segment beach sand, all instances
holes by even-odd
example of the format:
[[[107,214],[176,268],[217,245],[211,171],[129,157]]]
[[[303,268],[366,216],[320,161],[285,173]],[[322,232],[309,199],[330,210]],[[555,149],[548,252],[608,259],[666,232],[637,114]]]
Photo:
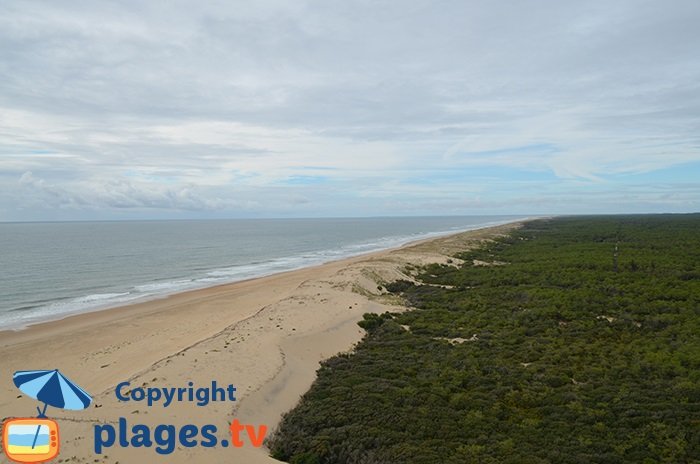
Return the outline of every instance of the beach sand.
[[[515,223],[418,242],[398,248],[251,280],[177,294],[162,299],[85,314],[36,325],[17,332],[0,332],[0,417],[34,417],[38,403],[17,390],[10,379],[13,371],[57,368],[88,391],[95,400],[88,410],[75,412],[49,408],[46,414],[60,424],[61,452],[56,462],[135,463],[149,461],[173,463],[211,462],[276,463],[263,448],[246,447],[184,448],[178,445],[171,455],[159,455],[154,449],[107,447],[100,456],[93,452],[93,426],[100,423],[116,424],[119,417],[126,418],[128,425],[147,424],[153,429],[160,424],[217,425],[220,440],[232,419],[273,429],[285,412],[293,408],[312,383],[321,360],[352,349],[365,332],[356,325],[365,312],[403,311],[399,301],[377,286],[400,278],[411,279],[411,267],[429,263],[458,263],[451,255],[520,225]],[[114,389],[119,382],[130,381],[132,387],[187,387],[190,380],[196,388],[209,386],[214,379],[222,387],[232,383],[237,389],[236,402],[212,402],[204,408],[188,402],[174,403],[165,409],[160,402],[150,407],[143,402],[118,402]]]

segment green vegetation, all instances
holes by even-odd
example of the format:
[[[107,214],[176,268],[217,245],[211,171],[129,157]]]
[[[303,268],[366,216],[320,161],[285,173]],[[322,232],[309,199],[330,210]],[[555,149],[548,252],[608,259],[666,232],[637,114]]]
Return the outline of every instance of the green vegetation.
[[[387,285],[388,290],[402,295],[415,309],[402,314],[366,315],[360,325],[369,332],[353,354],[334,357],[323,364],[315,384],[284,420],[268,444],[274,457],[296,464],[353,463],[675,463],[700,462],[700,215],[567,218],[531,222],[510,236],[456,257],[466,260],[464,267],[428,265],[419,277],[422,286],[403,281]]]

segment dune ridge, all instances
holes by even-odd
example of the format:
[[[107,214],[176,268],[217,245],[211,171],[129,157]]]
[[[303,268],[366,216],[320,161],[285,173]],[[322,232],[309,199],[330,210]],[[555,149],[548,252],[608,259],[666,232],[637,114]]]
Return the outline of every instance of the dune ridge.
[[[265,449],[248,446],[241,448],[180,448],[165,457],[151,449],[111,447],[98,456],[93,451],[93,425],[100,423],[116,424],[119,417],[125,417],[130,424],[216,424],[219,438],[230,420],[275,427],[284,412],[292,408],[313,381],[320,361],[351,348],[365,333],[356,324],[365,312],[404,311],[399,301],[384,292],[383,284],[400,278],[412,279],[411,270],[428,263],[459,264],[452,255],[519,226],[518,222],[416,242],[396,248],[275,275],[173,295],[167,298],[76,316],[31,327],[20,332],[0,332],[0,363],[5,381],[15,370],[59,368],[93,395],[94,403],[87,411],[73,412],[49,408],[48,416],[59,420],[62,439],[61,458],[74,462],[140,462],[147,458],[176,464],[206,459],[216,462],[275,463]],[[211,402],[204,408],[191,403],[146,406],[144,402],[118,402],[114,390],[118,382],[129,381],[133,387],[168,387],[205,385],[213,381],[237,386],[236,402]],[[22,396],[10,381],[0,383],[0,407],[3,417],[32,416],[37,401]]]

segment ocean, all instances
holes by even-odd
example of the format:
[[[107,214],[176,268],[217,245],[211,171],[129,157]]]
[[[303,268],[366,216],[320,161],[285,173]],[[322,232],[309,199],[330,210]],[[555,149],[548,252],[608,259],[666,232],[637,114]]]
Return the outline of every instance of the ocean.
[[[63,318],[68,315],[118,306],[142,300],[158,298],[173,293],[247,279],[300,268],[360,254],[394,247],[416,240],[513,221],[520,218],[510,216],[471,216],[461,217],[359,218],[327,219],[248,219],[224,220],[19,223],[0,223],[0,329],[20,329],[38,322]]]

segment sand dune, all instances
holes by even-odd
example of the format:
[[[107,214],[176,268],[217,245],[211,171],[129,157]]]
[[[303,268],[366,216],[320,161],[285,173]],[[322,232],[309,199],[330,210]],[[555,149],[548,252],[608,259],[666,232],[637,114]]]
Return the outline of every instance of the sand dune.
[[[115,424],[120,416],[132,424],[218,425],[219,437],[233,419],[273,428],[284,412],[292,408],[313,381],[320,361],[337,353],[350,350],[364,335],[356,323],[364,313],[403,310],[398,301],[377,286],[399,278],[411,279],[411,267],[433,262],[456,263],[451,254],[518,226],[511,224],[419,242],[399,248],[262,278],[178,294],[163,299],[77,316],[35,326],[20,332],[0,332],[0,409],[3,417],[33,416],[37,402],[20,394],[9,377],[15,370],[59,368],[93,395],[94,403],[87,411],[73,412],[49,408],[48,415],[59,422],[61,429],[61,459],[76,462],[134,463],[149,460],[172,463],[209,461],[213,462],[274,463],[264,448],[180,447],[165,457],[151,449],[111,447],[98,456],[93,451],[93,425],[105,422]],[[191,380],[195,386],[206,386],[215,380],[221,385],[234,384],[237,388],[237,402],[213,402],[204,407],[186,401],[165,408],[160,403],[149,407],[143,402],[118,402],[114,393],[117,383],[129,380],[132,387],[186,387]]]

